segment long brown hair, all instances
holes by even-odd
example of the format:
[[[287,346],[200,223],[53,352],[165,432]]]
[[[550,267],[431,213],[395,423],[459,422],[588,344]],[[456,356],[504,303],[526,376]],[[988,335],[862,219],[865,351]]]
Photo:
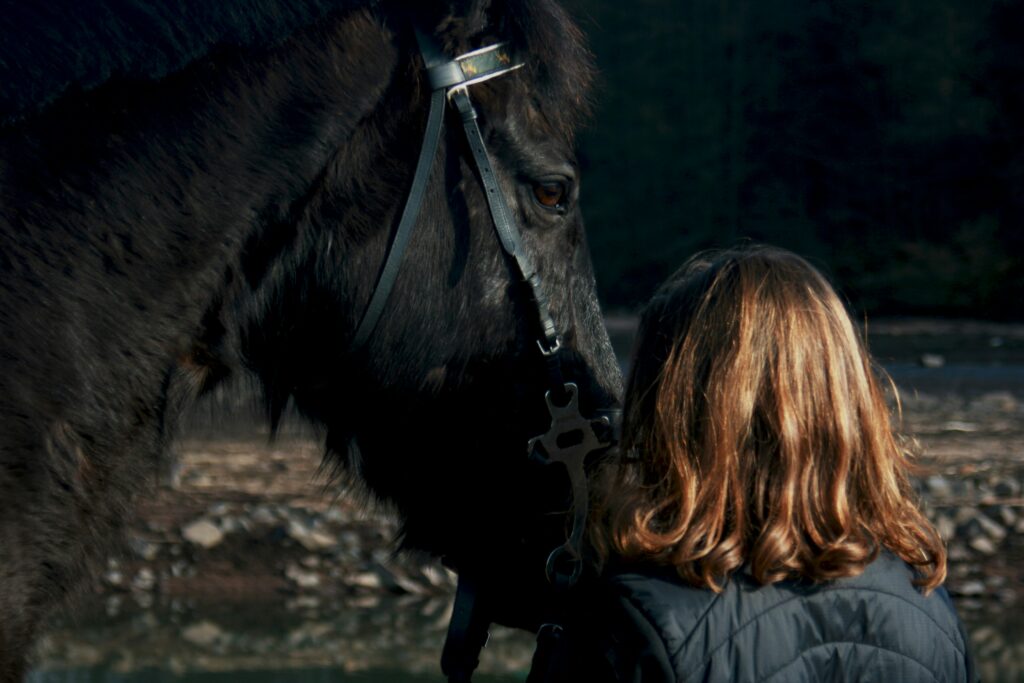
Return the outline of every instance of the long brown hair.
[[[917,583],[928,591],[941,584],[946,574],[946,553],[939,535],[915,505],[908,476],[910,461],[891,425],[891,415],[870,358],[844,306],[826,279],[800,256],[772,247],[747,247],[695,256],[661,287],[644,312],[627,392],[622,458],[598,475],[591,538],[600,556],[672,565],[688,583],[720,591],[726,577],[745,564],[762,585],[792,577],[818,582],[858,574],[885,547],[918,569]]]

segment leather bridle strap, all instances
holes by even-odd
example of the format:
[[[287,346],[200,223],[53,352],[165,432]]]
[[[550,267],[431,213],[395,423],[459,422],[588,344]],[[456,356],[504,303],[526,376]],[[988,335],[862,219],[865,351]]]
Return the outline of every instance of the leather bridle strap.
[[[418,217],[426,189],[429,183],[433,163],[444,123],[445,94],[444,90],[434,90],[431,95],[427,124],[422,143],[412,185],[389,251],[373,294],[350,345],[351,351],[359,350],[366,344],[379,321],[399,273],[402,259]]]
[[[378,324],[399,273],[401,262],[419,215],[443,127],[444,99],[448,98],[459,112],[501,248],[514,264],[519,276],[528,286],[537,311],[540,336],[538,344],[546,360],[551,389],[561,397],[564,383],[558,354],[561,344],[550,310],[549,302],[533,262],[526,251],[488,155],[477,121],[477,114],[469,96],[467,86],[502,75],[523,65],[514,63],[501,44],[470,52],[453,60],[447,57],[434,38],[415,29],[416,37],[432,91],[427,123],[410,191],[374,291],[350,345],[351,352],[364,347]]]
[[[482,605],[483,597],[474,575],[469,572],[460,572],[451,616],[441,659],[442,672],[448,679],[449,683],[468,683],[479,662],[479,656],[489,637],[488,629],[490,625],[486,607]]]
[[[540,346],[545,355],[556,353],[561,344],[550,310],[548,300],[533,262],[524,247],[490,160],[477,120],[477,114],[465,86],[458,86],[451,91],[449,98],[460,115],[467,140],[476,165],[499,241],[504,251],[514,262],[521,278],[529,286],[538,313],[541,335]],[[552,385],[560,390],[563,382],[559,381]]]
[[[573,533],[568,543],[551,554],[547,571],[556,587],[568,588],[575,584],[582,566],[579,551],[586,512],[586,494],[583,461],[588,452],[608,445],[594,434],[594,424],[603,420],[588,420],[579,415],[576,384],[564,382],[559,351],[562,345],[539,274],[526,249],[487,152],[467,86],[519,69],[501,43],[449,59],[434,38],[415,30],[431,91],[430,109],[412,185],[374,291],[350,345],[350,351],[362,350],[379,322],[399,274],[401,262],[418,218],[443,128],[445,100],[449,100],[460,115],[466,137],[502,251],[511,263],[517,277],[528,286],[537,316],[539,336],[536,340],[547,365],[549,388],[545,395],[552,421],[549,432],[530,441],[528,453],[539,458],[542,449],[547,462],[562,462],[568,469],[577,508]],[[489,624],[488,607],[472,572],[460,569],[457,595],[442,658],[442,669],[453,683],[469,682],[486,638]],[[575,440],[563,444],[565,434],[575,435]]]

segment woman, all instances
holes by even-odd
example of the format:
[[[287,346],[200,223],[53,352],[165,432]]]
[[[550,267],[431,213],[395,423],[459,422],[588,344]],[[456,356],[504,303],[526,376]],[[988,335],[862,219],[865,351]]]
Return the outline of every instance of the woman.
[[[890,425],[891,415],[862,342],[841,301],[826,280],[800,256],[776,248],[748,247],[694,257],[663,285],[643,314],[627,395],[622,460],[599,473],[591,538],[605,569],[605,580],[578,605],[576,625],[576,680],[663,681],[974,681],[975,676],[963,630],[945,589],[946,553],[939,535],[916,506],[908,479],[909,461]]]

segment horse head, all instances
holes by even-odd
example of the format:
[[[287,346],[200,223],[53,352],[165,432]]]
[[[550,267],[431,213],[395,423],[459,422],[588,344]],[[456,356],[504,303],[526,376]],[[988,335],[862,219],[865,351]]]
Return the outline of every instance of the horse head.
[[[430,88],[412,27],[424,27],[451,57],[499,42],[524,67],[469,88],[491,164],[528,256],[539,277],[561,345],[562,373],[579,388],[580,411],[586,416],[616,406],[621,391],[619,369],[602,323],[578,200],[581,180],[573,152],[573,132],[585,114],[591,66],[579,32],[557,4],[542,2],[473,3],[432,13],[389,15],[379,29],[392,45],[394,79],[343,153],[347,164],[330,167],[308,222],[318,227],[299,242],[294,257],[303,267],[280,269],[280,277],[262,284],[269,293],[248,321],[244,355],[263,380],[272,417],[292,398],[300,413],[325,426],[330,457],[401,513],[403,546],[441,555],[457,568],[486,566],[491,574],[543,581],[544,554],[564,539],[566,502],[566,477],[558,468],[543,468],[528,458],[527,442],[547,430],[551,419],[543,397],[551,387],[547,360],[538,348],[537,294],[525,285],[496,235],[485,191],[456,111],[449,109],[418,221],[383,313],[365,342],[353,343],[354,332],[367,309],[412,180],[412,169],[427,123]]]
[[[446,557],[455,567],[485,566],[544,580],[543,562],[518,562],[564,540],[567,493],[565,474],[527,459],[528,440],[548,430],[547,390],[559,388],[537,339],[552,349],[557,331],[561,378],[578,386],[579,410],[588,417],[617,404],[621,381],[598,308],[577,199],[580,181],[572,153],[573,132],[584,114],[590,65],[578,31],[552,0],[375,1],[365,0],[245,0],[224,4],[151,0],[143,12],[111,0],[26,4],[8,18],[0,51],[0,183],[0,495],[8,504],[0,507],[0,680],[18,680],[35,631],[51,608],[103,562],[149,469],[167,449],[183,406],[228,375],[252,373],[262,387],[274,422],[287,403],[325,430],[328,457],[398,509],[404,521],[403,544]],[[355,337],[377,285],[412,179],[434,95],[415,37],[418,28],[451,57],[504,40],[503,57],[523,67],[469,88],[493,173],[521,238],[517,260],[500,246],[459,114],[449,108],[414,229],[382,315],[361,344]]]

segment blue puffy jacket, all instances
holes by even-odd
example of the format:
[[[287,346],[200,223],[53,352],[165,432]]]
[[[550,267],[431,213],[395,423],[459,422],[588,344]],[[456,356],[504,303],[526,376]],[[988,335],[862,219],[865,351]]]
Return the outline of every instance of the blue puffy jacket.
[[[651,683],[789,681],[972,682],[977,680],[964,631],[947,592],[942,587],[926,597],[912,585],[912,568],[891,554],[883,553],[860,576],[814,585],[790,580],[760,587],[747,572],[737,572],[720,594],[683,584],[671,568],[616,572],[582,595],[565,626],[569,652],[564,680],[595,682],[603,681]]]

